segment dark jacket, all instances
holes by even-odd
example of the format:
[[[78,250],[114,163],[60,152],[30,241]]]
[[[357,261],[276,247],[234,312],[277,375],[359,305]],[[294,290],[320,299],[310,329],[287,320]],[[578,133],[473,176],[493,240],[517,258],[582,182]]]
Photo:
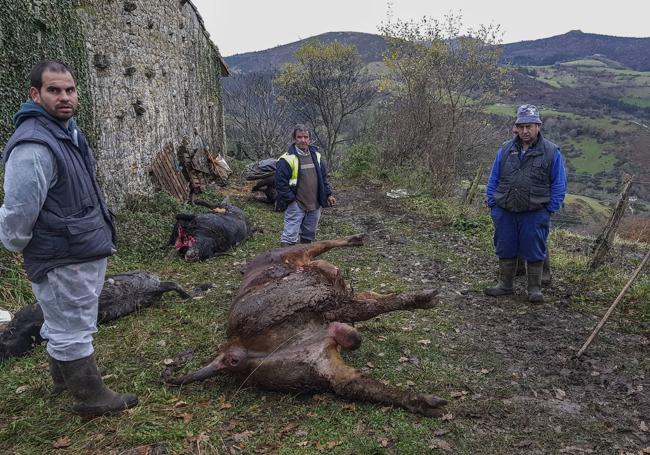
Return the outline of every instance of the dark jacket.
[[[551,198],[551,174],[558,146],[542,137],[541,132],[537,139],[522,156],[521,142],[518,137],[503,144],[498,158],[499,174],[498,182],[493,194],[494,201],[497,206],[512,212],[522,212],[538,210],[547,206]]]
[[[6,163],[15,146],[25,142],[39,143],[49,148],[56,164],[57,178],[55,185],[49,189],[45,200],[32,231],[32,239],[23,251],[25,269],[31,282],[40,282],[50,270],[65,265],[87,262],[107,257],[115,251],[115,232],[111,215],[104,201],[95,178],[96,163],[84,136],[77,129],[77,146],[69,133],[62,125],[44,112],[32,108],[29,111],[17,116],[17,129],[5,146],[4,161]]]
[[[296,193],[298,185],[300,185],[300,171],[298,171],[298,181],[296,186],[290,186],[289,182],[292,174],[292,170],[288,162],[284,159],[280,158],[277,163],[275,175],[277,195],[276,204],[276,210],[281,211],[286,209],[296,198]],[[309,151],[317,171],[318,181],[318,200],[321,207],[325,207],[329,206],[327,201],[328,197],[332,195],[332,191],[328,179],[326,164],[323,160],[319,163],[316,153],[318,148],[314,146],[309,146]],[[287,154],[298,156],[294,144],[289,146]]]

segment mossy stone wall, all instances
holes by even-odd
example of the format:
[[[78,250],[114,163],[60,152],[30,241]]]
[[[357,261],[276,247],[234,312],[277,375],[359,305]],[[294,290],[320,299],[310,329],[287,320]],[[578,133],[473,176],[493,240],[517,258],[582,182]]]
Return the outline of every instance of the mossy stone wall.
[[[4,144],[13,131],[12,117],[28,94],[28,73],[33,65],[44,58],[61,58],[76,71],[80,94],[79,124],[89,138],[98,162],[98,178],[110,205],[119,209],[128,194],[153,192],[154,186],[150,172],[152,163],[161,151],[167,149],[194,151],[205,148],[217,153],[224,153],[225,140],[221,91],[220,56],[218,49],[210,40],[195,6],[188,0],[0,0],[0,142]]]
[[[29,86],[28,77],[31,68],[42,59],[55,58],[65,61],[75,71],[80,93],[81,106],[77,118],[81,127],[89,138],[92,145],[96,136],[93,127],[93,106],[88,84],[87,56],[83,31],[78,14],[79,2],[71,0],[0,0],[0,144],[4,145],[14,130],[12,118],[22,102],[27,99]]]

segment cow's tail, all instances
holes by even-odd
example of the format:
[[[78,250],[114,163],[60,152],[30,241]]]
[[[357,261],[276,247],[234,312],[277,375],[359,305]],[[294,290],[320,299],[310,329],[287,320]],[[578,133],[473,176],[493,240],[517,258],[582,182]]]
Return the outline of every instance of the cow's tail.
[[[169,291],[173,291],[177,292],[180,297],[187,300],[193,297],[181,287],[177,283],[169,281],[165,281],[160,283],[160,290],[162,294]]]

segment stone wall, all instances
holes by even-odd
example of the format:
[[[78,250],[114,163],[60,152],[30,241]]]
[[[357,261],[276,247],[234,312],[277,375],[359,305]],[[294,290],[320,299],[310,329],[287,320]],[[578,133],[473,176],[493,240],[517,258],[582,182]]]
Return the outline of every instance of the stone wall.
[[[85,114],[80,123],[90,137],[98,162],[98,177],[111,207],[119,207],[130,193],[150,193],[154,188],[150,172],[152,162],[163,149],[187,150],[191,153],[204,147],[216,153],[224,153],[225,141],[221,95],[221,75],[222,63],[217,47],[211,42],[193,3],[183,0],[0,0],[0,37],[3,49],[0,59],[3,81],[11,79],[14,95],[10,106],[3,100],[2,122],[3,144],[10,133],[9,111],[14,112],[27,94],[26,76],[32,64],[45,57],[67,58],[71,55],[81,78],[82,91],[80,103]],[[21,67],[10,73],[4,70],[15,61],[21,62]],[[4,43],[17,44],[10,55]]]
[[[66,61],[75,72],[80,96],[84,101],[77,115],[77,120],[92,143],[95,136],[93,129],[93,104],[88,85],[88,74],[86,47],[80,22],[76,19],[78,6],[75,2],[68,0],[0,0],[0,150],[14,131],[12,118],[22,102],[27,99],[29,86],[28,75],[32,67],[41,60],[48,58],[57,58]]]
[[[93,95],[97,136],[96,153],[100,162],[99,177],[111,205],[119,205],[125,195],[131,193],[149,193],[152,189],[152,181],[149,173],[153,159],[166,147],[187,148],[191,153],[202,147],[223,153],[225,143],[221,94],[220,58],[217,48],[212,44],[194,7],[189,1],[169,0],[114,1],[100,0],[86,0],[81,2],[80,15],[85,32],[90,69],[90,85]]]

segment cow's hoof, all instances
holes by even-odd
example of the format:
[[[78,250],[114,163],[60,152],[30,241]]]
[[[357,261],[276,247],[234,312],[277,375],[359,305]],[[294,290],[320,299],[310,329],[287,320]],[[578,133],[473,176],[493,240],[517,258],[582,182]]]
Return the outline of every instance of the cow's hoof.
[[[355,235],[348,238],[348,245],[357,246],[363,245],[366,239],[366,235],[364,234],[357,234],[359,235]]]
[[[428,417],[440,417],[444,414],[444,410],[440,408],[447,404],[447,401],[443,399],[433,395],[425,394],[427,395],[421,395],[421,401],[416,409],[413,409],[414,412],[424,415]]]
[[[426,290],[420,292],[409,294],[408,298],[412,299],[413,305],[416,308],[432,308],[436,302],[435,299],[439,291],[437,290]]]

